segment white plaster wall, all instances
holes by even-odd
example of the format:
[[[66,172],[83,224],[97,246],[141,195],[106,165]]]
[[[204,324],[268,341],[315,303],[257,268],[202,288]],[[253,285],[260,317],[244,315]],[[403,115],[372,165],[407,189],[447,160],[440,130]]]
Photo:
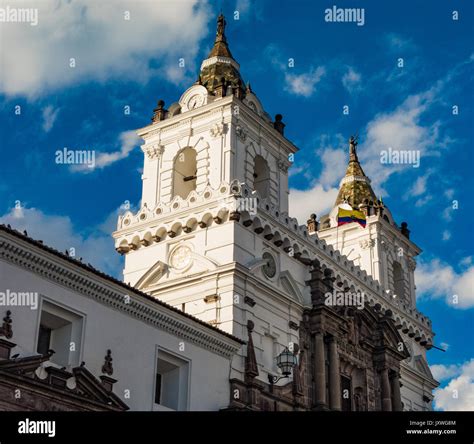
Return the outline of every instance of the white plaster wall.
[[[106,350],[111,348],[114,368],[113,378],[119,380],[114,386],[114,392],[133,410],[149,410],[153,408],[156,348],[160,347],[191,362],[189,401],[189,410],[217,410],[228,406],[229,398],[229,360],[184,340],[184,351],[180,351],[181,339],[112,308],[104,305],[25,270],[0,260],[0,274],[1,290],[38,292],[40,297],[76,312],[82,313],[85,319],[83,335],[83,344],[78,362],[84,361],[87,367],[96,377],[100,376]],[[32,310],[28,307],[2,307],[12,311],[13,327],[14,336],[11,340],[17,344],[12,353],[19,353],[23,356],[36,354],[37,335],[40,318],[40,309]],[[130,399],[125,398],[125,390],[130,390]]]

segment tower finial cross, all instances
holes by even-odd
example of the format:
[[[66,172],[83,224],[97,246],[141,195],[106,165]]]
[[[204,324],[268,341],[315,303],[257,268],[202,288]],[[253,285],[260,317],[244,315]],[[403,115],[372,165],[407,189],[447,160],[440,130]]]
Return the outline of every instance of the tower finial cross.
[[[224,16],[221,11],[218,17],[217,22],[217,24],[216,41],[220,40],[225,41],[225,30],[226,22]]]
[[[349,148],[350,160],[357,160],[357,157],[356,148],[358,144],[358,137],[357,133],[354,137],[354,135],[351,135],[349,142]]]

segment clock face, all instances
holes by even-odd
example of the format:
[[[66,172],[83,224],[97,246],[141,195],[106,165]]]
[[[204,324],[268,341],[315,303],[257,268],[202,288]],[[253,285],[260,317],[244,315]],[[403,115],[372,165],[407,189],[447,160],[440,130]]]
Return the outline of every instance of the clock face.
[[[190,264],[192,260],[192,254],[191,249],[187,246],[180,246],[175,249],[172,253],[169,261],[171,266],[177,270],[183,270],[187,268]]]
[[[269,278],[273,278],[276,274],[276,262],[274,258],[270,253],[266,252],[264,253],[263,254],[262,259],[266,261],[266,265],[263,265],[262,270],[265,276]]]
[[[203,103],[203,96],[199,94],[196,94],[189,99],[188,104],[188,108],[191,110],[196,108],[202,105]]]

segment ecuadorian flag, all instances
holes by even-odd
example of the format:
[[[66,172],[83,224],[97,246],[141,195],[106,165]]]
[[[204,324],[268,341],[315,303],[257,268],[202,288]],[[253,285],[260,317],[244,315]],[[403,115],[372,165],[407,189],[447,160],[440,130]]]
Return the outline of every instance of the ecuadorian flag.
[[[343,225],[347,223],[356,222],[360,224],[364,229],[366,225],[366,218],[365,214],[360,211],[354,210],[347,210],[340,208],[338,210],[338,214],[337,218],[338,226]]]

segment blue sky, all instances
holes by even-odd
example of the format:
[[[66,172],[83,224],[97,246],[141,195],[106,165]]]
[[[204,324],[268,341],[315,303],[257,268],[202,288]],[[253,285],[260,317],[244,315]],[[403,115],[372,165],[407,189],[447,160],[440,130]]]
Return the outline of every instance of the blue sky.
[[[352,133],[360,133],[359,157],[375,188],[398,222],[407,221],[414,241],[423,249],[417,266],[418,308],[432,318],[437,344],[448,348],[445,353],[434,350],[429,353],[430,364],[443,385],[436,398],[438,408],[474,408],[474,352],[473,348],[474,260],[471,220],[473,212],[473,113],[472,104],[474,52],[472,43],[474,10],[472,1],[355,1],[348,2],[288,0],[250,2],[246,0],[213,2],[178,1],[174,2],[77,1],[65,2],[46,0],[39,2],[38,26],[22,23],[0,23],[0,137],[3,169],[0,178],[0,219],[60,249],[75,248],[77,256],[112,274],[120,275],[121,259],[114,251],[110,233],[115,227],[117,213],[127,200],[135,208],[141,197],[142,154],[133,130],[147,125],[159,98],[171,105],[196,78],[199,65],[212,46],[216,16],[221,7],[227,18],[227,35],[233,55],[241,66],[242,76],[250,83],[269,114],[283,113],[287,137],[300,148],[291,171],[292,213],[303,223],[309,210],[301,203],[313,201],[313,211],[321,215],[333,204],[347,160],[347,139]],[[55,152],[64,148],[95,150],[97,165],[93,170],[55,164]],[[325,9],[334,6],[364,8],[364,25],[325,22]],[[380,164],[380,151],[389,148],[420,151],[420,166]],[[451,302],[454,294],[459,295],[459,304]],[[451,398],[456,388],[461,399]],[[349,106],[349,114],[343,114],[343,106]],[[453,20],[453,11],[458,11],[458,20]],[[184,59],[185,67],[179,67],[179,59]]]

